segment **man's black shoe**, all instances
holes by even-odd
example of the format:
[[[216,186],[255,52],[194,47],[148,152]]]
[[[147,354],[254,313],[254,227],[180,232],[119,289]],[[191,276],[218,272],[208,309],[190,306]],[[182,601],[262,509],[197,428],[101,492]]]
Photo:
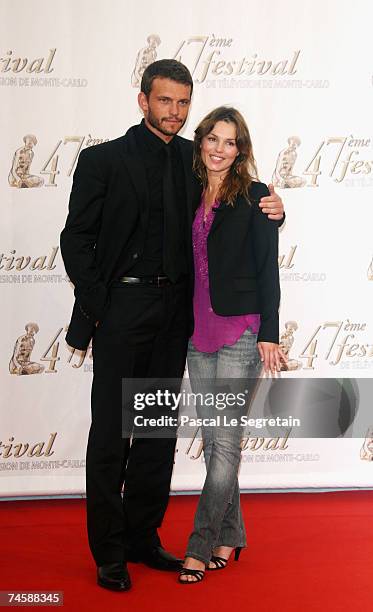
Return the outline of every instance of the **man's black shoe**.
[[[179,571],[181,568],[183,563],[183,559],[180,559],[168,552],[158,545],[144,550],[137,550],[131,547],[126,549],[126,555],[127,561],[140,562],[154,569],[169,571]]]
[[[102,587],[115,591],[128,591],[131,587],[131,581],[125,564],[121,563],[113,563],[97,567],[97,584]]]

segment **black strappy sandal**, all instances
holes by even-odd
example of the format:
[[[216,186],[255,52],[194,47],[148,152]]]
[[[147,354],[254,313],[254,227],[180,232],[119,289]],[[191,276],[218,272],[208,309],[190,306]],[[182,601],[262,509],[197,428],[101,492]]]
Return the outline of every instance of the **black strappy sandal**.
[[[179,575],[178,580],[180,584],[194,584],[202,581],[205,573],[204,570],[182,568],[180,571]],[[186,580],[181,580],[181,576],[183,576],[184,575],[189,575],[193,576],[197,579],[192,581]]]
[[[212,562],[215,564],[215,567],[211,567],[208,565],[206,569],[212,571],[223,569],[225,568],[229,560],[222,557],[216,556],[213,555],[210,560]],[[242,547],[236,547],[234,550],[234,560],[238,562],[240,554],[241,553]]]

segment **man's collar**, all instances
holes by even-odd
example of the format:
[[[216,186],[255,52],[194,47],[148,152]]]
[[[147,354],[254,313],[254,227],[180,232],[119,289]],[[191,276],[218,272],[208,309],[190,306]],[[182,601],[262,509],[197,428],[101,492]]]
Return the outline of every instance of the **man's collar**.
[[[174,136],[168,145],[158,136],[147,127],[143,118],[139,126],[139,133],[141,141],[152,151],[157,151],[161,150],[166,147],[170,146],[174,151],[177,147],[177,142]]]

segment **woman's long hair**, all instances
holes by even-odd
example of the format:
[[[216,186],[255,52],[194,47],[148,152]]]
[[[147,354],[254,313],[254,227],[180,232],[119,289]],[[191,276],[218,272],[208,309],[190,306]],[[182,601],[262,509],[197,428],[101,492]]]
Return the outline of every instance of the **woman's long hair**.
[[[202,139],[212,131],[217,122],[222,121],[235,124],[236,130],[236,145],[239,153],[223,180],[218,193],[218,199],[232,205],[238,195],[244,195],[248,200],[250,186],[253,180],[258,178],[258,174],[253,152],[252,144],[250,134],[246,123],[241,113],[232,107],[221,106],[211,111],[200,123],[195,131],[193,161],[193,170],[202,183],[204,189],[206,189],[208,182],[207,171],[201,157],[201,151]]]

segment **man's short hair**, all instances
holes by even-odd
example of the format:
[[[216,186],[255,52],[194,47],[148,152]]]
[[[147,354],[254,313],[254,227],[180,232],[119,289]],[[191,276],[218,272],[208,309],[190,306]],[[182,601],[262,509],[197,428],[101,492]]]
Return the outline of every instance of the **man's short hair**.
[[[154,78],[166,78],[191,87],[191,95],[193,88],[193,79],[187,67],[179,61],[172,59],[163,59],[151,63],[144,71],[141,82],[141,91],[148,97],[151,91]]]

